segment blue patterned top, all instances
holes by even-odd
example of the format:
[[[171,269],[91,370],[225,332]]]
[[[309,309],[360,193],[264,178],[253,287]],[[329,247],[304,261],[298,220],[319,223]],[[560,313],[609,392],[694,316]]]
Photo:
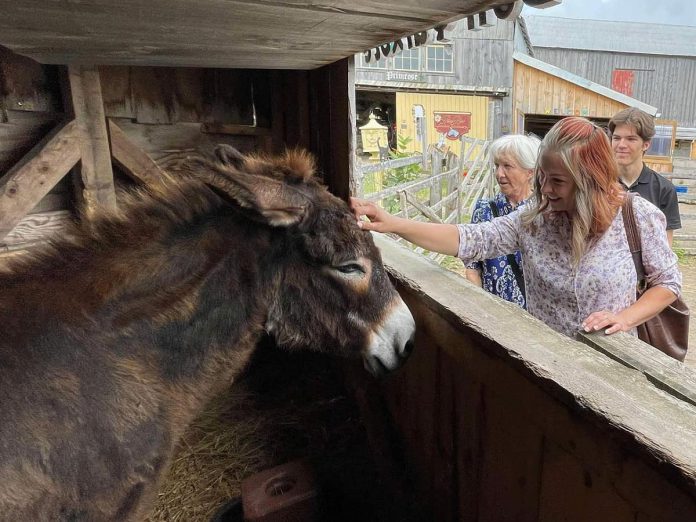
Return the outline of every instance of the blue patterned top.
[[[520,290],[512,269],[509,265],[506,255],[494,258],[467,264],[467,268],[480,270],[482,274],[483,289],[503,299],[517,304],[526,309],[525,297]],[[492,221],[493,216],[488,199],[480,199],[476,204],[471,220],[471,224]],[[498,216],[505,216],[515,210],[505,196],[499,192],[493,199],[498,212]],[[522,261],[520,252],[516,250],[515,255],[518,264],[522,270]],[[525,201],[519,204],[524,205]]]

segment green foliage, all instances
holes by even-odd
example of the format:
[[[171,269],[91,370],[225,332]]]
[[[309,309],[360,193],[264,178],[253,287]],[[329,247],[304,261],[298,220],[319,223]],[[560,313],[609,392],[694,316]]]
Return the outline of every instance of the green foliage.
[[[385,177],[385,186],[388,187],[416,180],[422,173],[422,167],[420,163],[418,163],[387,170]],[[397,150],[389,153],[391,159],[398,159],[408,157],[413,154],[405,150],[412,140],[409,136],[397,136]]]
[[[386,170],[384,176],[384,187],[388,188],[419,179],[423,172],[422,167],[420,163],[400,167]],[[390,159],[398,159],[412,156],[414,154],[405,151],[412,140],[409,136],[397,136],[397,151],[390,151]],[[384,200],[384,207],[388,212],[393,213],[399,212],[401,208],[400,202],[398,196],[392,196]]]
[[[451,271],[460,272],[464,271],[464,266],[462,262],[459,258],[452,256],[445,256],[440,263],[441,266]]]

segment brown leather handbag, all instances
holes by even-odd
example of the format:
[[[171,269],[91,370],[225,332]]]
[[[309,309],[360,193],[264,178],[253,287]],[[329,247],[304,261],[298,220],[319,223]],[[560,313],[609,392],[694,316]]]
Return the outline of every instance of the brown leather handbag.
[[[668,355],[680,361],[684,360],[688,347],[689,321],[690,312],[688,306],[680,297],[656,316],[637,327],[638,337],[645,342],[659,349]],[[645,276],[640,239],[633,208],[633,194],[627,191],[622,208],[624,223],[629,245],[638,277],[637,297],[639,298],[648,288]]]

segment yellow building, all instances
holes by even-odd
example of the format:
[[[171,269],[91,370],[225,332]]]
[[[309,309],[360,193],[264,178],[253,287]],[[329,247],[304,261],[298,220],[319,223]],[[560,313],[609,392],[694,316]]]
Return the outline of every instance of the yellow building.
[[[396,131],[398,136],[412,138],[405,151],[414,152],[422,152],[421,139],[416,127],[416,114],[422,113],[424,118],[425,140],[426,145],[436,144],[440,140],[451,146],[454,153],[459,153],[458,135],[449,137],[455,139],[447,139],[446,133],[439,132],[436,128],[436,119],[439,113],[469,115],[470,128],[464,135],[475,138],[484,139],[488,138],[489,102],[489,97],[457,94],[443,94],[412,92],[396,92]]]

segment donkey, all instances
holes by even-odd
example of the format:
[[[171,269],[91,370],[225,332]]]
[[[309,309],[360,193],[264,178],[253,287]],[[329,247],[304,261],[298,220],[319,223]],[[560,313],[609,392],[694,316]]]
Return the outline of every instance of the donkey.
[[[280,346],[292,349],[304,347],[345,356],[362,356],[367,369],[377,375],[397,368],[408,355],[416,324],[389,280],[370,234],[359,229],[346,203],[333,196],[313,178],[313,161],[307,153],[294,151],[277,158],[243,155],[230,147],[218,147],[215,159],[188,160],[156,185],[125,194],[118,211],[101,215],[87,225],[74,225],[67,235],[28,260],[18,260],[0,273],[0,413],[0,521],[139,521],[146,517],[181,433],[211,397],[230,384],[249,359],[257,340],[268,331]]]

